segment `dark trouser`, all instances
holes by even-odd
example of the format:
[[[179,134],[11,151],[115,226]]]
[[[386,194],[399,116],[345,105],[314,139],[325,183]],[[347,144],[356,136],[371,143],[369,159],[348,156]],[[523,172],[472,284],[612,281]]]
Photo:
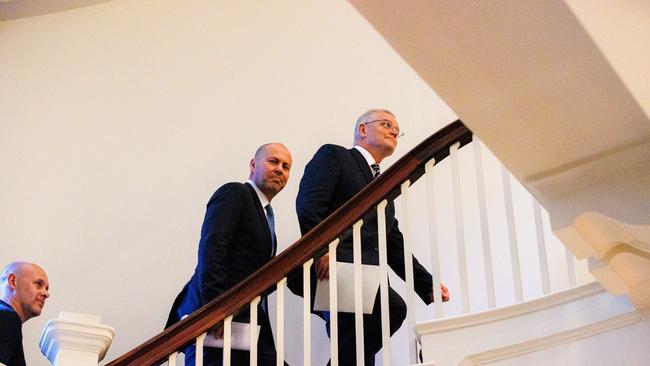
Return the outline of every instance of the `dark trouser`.
[[[270,323],[265,311],[261,310],[258,313],[260,329],[258,341],[258,352],[257,359],[260,366],[276,366],[276,352]],[[219,348],[203,347],[203,366],[221,366],[223,359],[223,349]],[[250,351],[237,350],[231,349],[231,366],[246,366],[250,364]],[[195,366],[195,345],[191,345],[184,350],[186,366]],[[284,365],[289,365],[285,361]]]
[[[223,358],[223,350],[219,348],[203,347],[204,366],[221,366]],[[250,364],[250,356],[249,351],[235,350],[231,350],[231,366],[246,366]],[[276,366],[276,358],[275,349],[272,353],[258,352],[258,365],[263,366]],[[195,345],[187,347],[184,351],[185,355],[185,366],[195,366]]]
[[[375,364],[375,355],[382,347],[381,307],[380,302],[380,294],[378,293],[375,300],[372,314],[364,314],[363,318],[364,348],[364,357],[366,366],[371,366]],[[342,313],[338,312],[338,321],[339,365],[344,366],[349,366],[356,365],[356,346],[355,323],[355,313]],[[391,288],[389,288],[389,300],[390,332],[391,336],[400,328],[406,317],[407,308],[403,299]],[[330,332],[329,312],[322,314],[326,321],[326,327],[329,336]]]

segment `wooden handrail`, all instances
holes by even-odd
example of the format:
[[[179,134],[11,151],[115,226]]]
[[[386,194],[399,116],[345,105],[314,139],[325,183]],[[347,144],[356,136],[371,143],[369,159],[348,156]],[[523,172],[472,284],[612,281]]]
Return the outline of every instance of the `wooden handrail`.
[[[383,199],[394,200],[400,193],[400,185],[407,180],[414,182],[424,174],[424,165],[434,157],[437,163],[449,155],[449,147],[457,142],[462,146],[472,141],[472,132],[458,119],[432,135],[409,152],[337,210],[280,254],[257,271],[189,316],[122,356],[107,364],[107,366],[152,365],[166,361],[169,355],[193,343],[197,337],[249,304],[253,299],[271,288],[284,277],[310,259],[324,252],[329,243],[338,237],[356,222],[366,216],[374,214],[374,209]]]

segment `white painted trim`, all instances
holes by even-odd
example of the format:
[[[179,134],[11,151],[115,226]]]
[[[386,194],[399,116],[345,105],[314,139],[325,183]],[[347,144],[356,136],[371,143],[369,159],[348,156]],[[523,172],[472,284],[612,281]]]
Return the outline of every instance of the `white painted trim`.
[[[115,335],[115,331],[112,327],[102,324],[100,316],[62,311],[56,319],[49,320],[44,327],[39,343],[42,354],[53,364],[57,364],[59,359],[61,359],[61,352],[65,352],[68,359],[76,359],[80,353],[94,354],[100,362],[105,356],[107,351],[110,346]]]
[[[643,312],[642,317],[642,321],[649,320],[650,320],[650,311],[647,311],[647,310]]]
[[[311,366],[311,347],[312,349],[311,340],[311,296],[303,296],[303,365],[307,366]],[[311,267],[314,261],[313,257],[303,264],[303,294],[311,294]]]
[[[523,290],[521,270],[519,255],[518,243],[516,233],[512,192],[510,173],[502,164],[501,169],[502,183],[504,198],[505,210],[509,244],[510,250],[510,254],[515,298],[517,302],[523,302]]]
[[[433,290],[434,302],[433,302],[435,318],[439,319],[443,317],[442,295],[441,288],[441,277],[440,254],[438,236],[438,229],[436,213],[436,205],[435,201],[436,197],[435,190],[434,171],[435,159],[431,159],[425,166],[425,175],[427,203],[427,207],[430,248],[431,271],[433,278]]]
[[[580,258],[588,257],[590,272],[607,290],[614,294],[625,294],[637,309],[642,310],[650,309],[650,286],[646,285],[650,282],[650,225],[632,225],[623,223],[596,212],[589,211],[582,213],[574,219],[573,225],[557,231],[558,235],[568,248]]]
[[[566,303],[601,292],[605,292],[605,289],[596,281],[587,284],[574,287],[548,295],[533,300],[495,309],[469,314],[437,320],[417,323],[416,330],[419,335],[438,333],[486,323],[493,322],[522,315],[546,308]]]
[[[276,295],[276,366],[283,366],[285,358],[285,309],[285,290],[288,278],[284,277],[279,281],[277,282]]]
[[[481,148],[481,141],[474,135],[473,142],[474,162],[476,178],[476,184],[479,207],[479,219],[481,230],[481,237],[483,253],[486,288],[486,294],[488,301],[488,308],[496,308],[496,297],[492,261],[492,255],[489,230],[487,208],[486,189],[482,159]]]
[[[458,150],[460,147],[460,143],[456,143],[450,146],[450,153],[449,157],[451,161],[452,179],[452,188],[454,205],[455,223],[458,257],[458,265],[462,311],[465,314],[470,313],[470,303],[466,248],[464,228],[464,218],[461,191],[460,168],[458,158]]]
[[[415,291],[413,265],[413,253],[412,242],[415,237],[412,224],[412,219],[409,213],[412,206],[410,200],[409,189],[411,182],[407,180],[401,184],[401,194],[402,214],[400,221],[404,238],[403,244],[406,291],[404,297],[407,309],[415,309],[415,299],[414,295]],[[407,311],[407,318],[406,318],[408,333],[407,332],[408,342],[408,348],[409,362],[413,363],[417,362],[417,357],[416,353],[417,341],[416,335],[414,331],[416,323],[415,311]]]
[[[644,316],[644,312],[640,311],[635,311],[629,313],[577,328],[532,340],[468,356],[459,364],[462,366],[469,366],[489,364],[498,361],[521,356],[527,354],[594,336],[605,332],[630,325],[638,322],[642,320]]]
[[[363,320],[362,283],[362,267],[361,244],[361,228],[363,224],[363,220],[358,220],[353,226],[353,251],[354,273],[354,288],[355,310],[355,325],[356,357],[357,365],[362,366],[364,363],[364,331]]]
[[[179,353],[180,352],[175,352],[168,356],[168,366],[176,366],[177,362],[177,357]]]
[[[387,246],[386,217],[385,210],[387,206],[387,200],[382,200],[377,207],[378,237],[379,263],[380,295],[381,317],[382,349],[382,365],[386,366],[390,366],[390,339],[389,296],[388,274],[387,253]]]
[[[626,244],[645,253],[650,253],[650,225],[632,225],[621,222],[608,217],[597,212],[588,211],[577,216],[574,221],[573,225],[580,234],[591,246],[597,254],[597,259],[602,259],[617,246],[622,244]]]

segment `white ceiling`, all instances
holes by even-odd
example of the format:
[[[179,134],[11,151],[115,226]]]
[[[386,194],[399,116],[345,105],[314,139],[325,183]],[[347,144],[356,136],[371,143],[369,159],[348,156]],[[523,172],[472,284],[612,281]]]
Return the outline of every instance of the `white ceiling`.
[[[93,5],[110,1],[110,0],[30,0],[0,0],[0,21],[4,21],[59,12],[76,8]]]
[[[597,211],[625,222],[650,223],[648,194],[644,191],[650,175],[650,112],[648,77],[649,48],[648,43],[650,7],[646,1],[620,0],[614,5],[594,6],[598,2],[571,0],[572,8],[563,0],[520,0],[515,2],[491,1],[482,2],[413,0],[405,3],[388,0],[350,0],[353,4],[416,71],[550,212],[555,227],[562,227],[578,213],[587,210]]]

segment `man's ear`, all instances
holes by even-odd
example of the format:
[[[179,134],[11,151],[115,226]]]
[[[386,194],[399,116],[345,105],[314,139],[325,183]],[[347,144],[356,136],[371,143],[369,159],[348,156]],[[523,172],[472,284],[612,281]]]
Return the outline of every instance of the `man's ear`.
[[[360,137],[365,137],[366,135],[366,124],[360,124],[359,127],[358,133]]]
[[[255,169],[255,160],[254,158],[250,160],[249,167],[249,172],[252,177],[252,175]]]
[[[14,289],[16,288],[16,284],[15,282],[16,278],[15,274],[9,274],[7,278],[7,282],[8,282],[10,288]]]

